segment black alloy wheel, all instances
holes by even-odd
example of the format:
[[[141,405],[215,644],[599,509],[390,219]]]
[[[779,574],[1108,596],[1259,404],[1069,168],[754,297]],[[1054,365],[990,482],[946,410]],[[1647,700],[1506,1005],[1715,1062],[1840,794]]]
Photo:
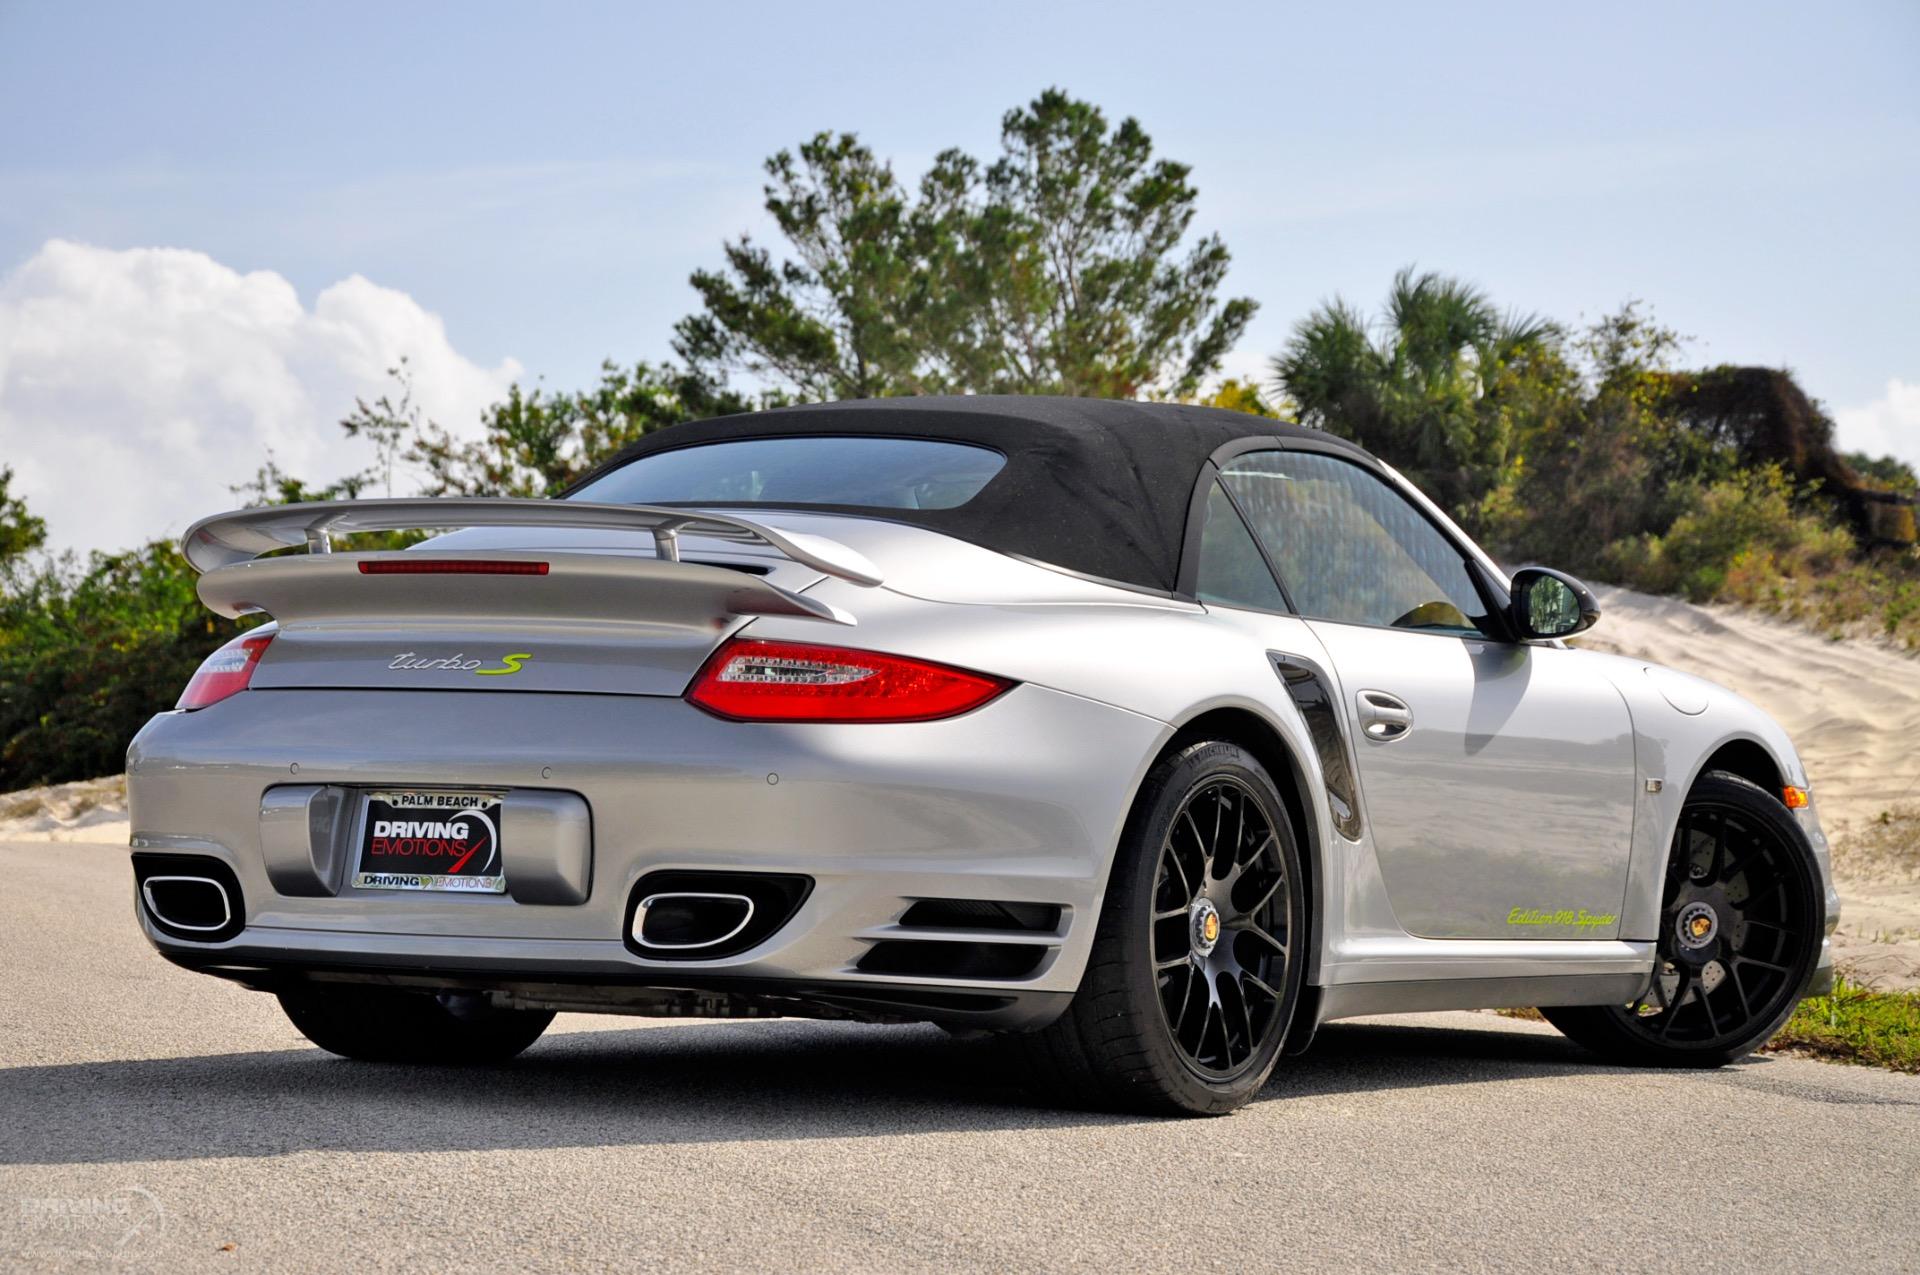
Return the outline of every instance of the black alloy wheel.
[[[1304,977],[1305,900],[1302,854],[1281,793],[1257,758],[1234,742],[1202,739],[1176,747],[1154,765],[1143,784],[1116,851],[1085,974],[1072,1002],[1059,1019],[1038,1032],[1016,1037],[1028,1065],[1031,1084],[1062,1105],[1166,1114],[1224,1115],[1257,1096],[1280,1058]]]
[[[1185,1060],[1201,1077],[1228,1081],[1262,1050],[1282,1024],[1284,970],[1293,929],[1288,877],[1277,834],[1253,792],[1238,779],[1223,776],[1189,793],[1161,844],[1152,918],[1152,948],[1158,998],[1167,1028]]]
[[[1715,773],[1703,777],[1689,796],[1676,830],[1665,880],[1655,970],[1646,990],[1630,1005],[1543,1010],[1550,1021],[1575,1040],[1623,1062],[1671,1066],[1714,1066],[1742,1057],[1770,1038],[1792,1013],[1821,951],[1822,888],[1805,835],[1779,799],[1738,776]]]

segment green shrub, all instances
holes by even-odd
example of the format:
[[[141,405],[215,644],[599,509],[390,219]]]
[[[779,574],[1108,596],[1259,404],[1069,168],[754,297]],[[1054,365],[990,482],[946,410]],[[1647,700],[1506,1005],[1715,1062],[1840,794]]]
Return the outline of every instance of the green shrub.
[[[1796,507],[1793,485],[1776,465],[1740,473],[1700,489],[1688,510],[1677,517],[1663,535],[1646,534],[1611,545],[1602,558],[1623,581],[1654,592],[1677,593],[1695,601],[1728,600],[1767,603],[1782,580],[1824,575],[1849,564],[1855,551],[1851,536],[1820,515]]]
[[[84,568],[72,561],[43,560],[33,567],[14,559],[0,575],[0,791],[120,772],[129,740],[153,713],[171,707],[202,658],[251,624],[227,620],[208,612],[195,595],[193,571],[170,542],[155,542],[135,551],[114,556],[96,554]]]
[[[1886,636],[1907,647],[1920,650],[1920,564],[1911,550],[1860,555],[1850,534],[1795,488],[1777,466],[1739,473],[1696,490],[1689,503],[1664,534],[1646,534],[1616,541],[1601,553],[1600,571],[1610,579],[1650,592],[1682,595],[1696,602],[1718,601],[1747,605],[1801,620],[1833,635],[1862,633]]]

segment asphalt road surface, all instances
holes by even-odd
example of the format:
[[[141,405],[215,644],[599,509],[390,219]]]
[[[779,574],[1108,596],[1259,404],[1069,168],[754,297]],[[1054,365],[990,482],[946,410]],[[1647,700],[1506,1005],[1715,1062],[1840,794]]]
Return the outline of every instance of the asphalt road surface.
[[[1783,1057],[1695,1075],[1602,1067],[1545,1028],[1482,1014],[1444,1014],[1334,1026],[1251,1107],[1225,1120],[1152,1120],[1050,1110],[1029,1101],[991,1043],[955,1043],[936,1030],[795,1022],[689,1023],[563,1015],[539,1045],[510,1067],[466,1073],[354,1065],[307,1046],[267,997],[167,966],[136,933],[125,851],[78,845],[0,845],[0,1267],[12,1269],[380,1269],[1145,1270],[1920,1270],[1920,1079]]]

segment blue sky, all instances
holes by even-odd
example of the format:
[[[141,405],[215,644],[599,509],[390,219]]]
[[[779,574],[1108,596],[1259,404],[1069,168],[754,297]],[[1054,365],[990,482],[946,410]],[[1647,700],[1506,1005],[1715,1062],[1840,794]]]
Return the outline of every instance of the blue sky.
[[[249,474],[265,447],[318,466],[340,458],[301,431],[327,432],[393,342],[424,341],[416,360],[445,362],[435,411],[458,416],[513,376],[582,384],[604,358],[664,357],[671,323],[690,308],[689,270],[715,261],[724,236],[760,229],[760,161],[819,129],[856,130],[911,180],[943,146],[992,149],[1001,112],[1053,84],[1143,122],[1162,153],[1194,165],[1202,229],[1221,232],[1235,256],[1229,287],[1263,305],[1231,367],[1255,373],[1312,303],[1336,292],[1371,304],[1399,265],[1412,262],[1474,279],[1504,304],[1576,321],[1639,297],[1695,343],[1693,358],[1790,366],[1855,440],[1920,457],[1920,5],[1453,6],[625,5],[62,5],[0,2],[0,275],[13,325],[0,327],[0,461],[21,467],[64,543],[89,544],[54,438],[97,427],[62,417],[82,397],[145,448],[192,436],[195,480],[166,499],[212,499],[206,456]],[[97,382],[153,347],[173,352],[132,384],[176,385],[181,366],[248,354],[200,311],[254,304],[271,315],[281,383],[214,394],[225,431],[195,436],[196,398],[168,401],[169,431],[140,435],[141,398],[115,405]],[[42,393],[7,388],[7,344],[30,374]],[[101,320],[88,308],[116,297],[141,313]],[[53,239],[99,253],[45,257]],[[152,247],[199,255],[134,258]]]

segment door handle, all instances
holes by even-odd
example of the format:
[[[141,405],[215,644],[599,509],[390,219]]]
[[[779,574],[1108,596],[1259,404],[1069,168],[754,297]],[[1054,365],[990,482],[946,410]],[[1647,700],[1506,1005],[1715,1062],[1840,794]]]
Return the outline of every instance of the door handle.
[[[1407,704],[1396,696],[1376,690],[1362,690],[1357,694],[1358,712],[1362,732],[1367,738],[1376,742],[1392,742],[1406,737],[1411,731],[1414,720],[1413,713]]]

